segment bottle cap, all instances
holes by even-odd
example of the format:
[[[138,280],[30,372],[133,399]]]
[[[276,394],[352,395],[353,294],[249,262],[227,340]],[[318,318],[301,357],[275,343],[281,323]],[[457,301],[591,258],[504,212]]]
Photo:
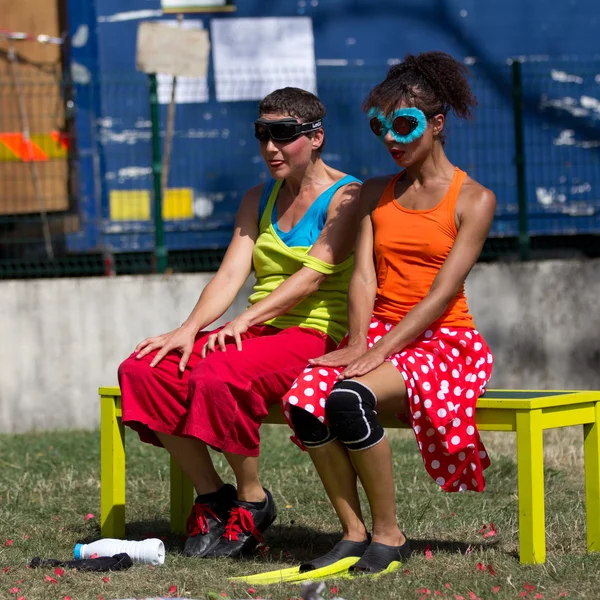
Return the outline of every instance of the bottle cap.
[[[74,558],[77,559],[81,559],[81,552],[83,545],[84,544],[76,544],[74,548]]]

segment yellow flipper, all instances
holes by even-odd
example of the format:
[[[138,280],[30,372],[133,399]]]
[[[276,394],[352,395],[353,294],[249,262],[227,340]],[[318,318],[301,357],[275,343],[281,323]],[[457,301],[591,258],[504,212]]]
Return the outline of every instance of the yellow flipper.
[[[355,579],[363,577],[376,578],[392,573],[398,569],[402,564],[400,561],[392,561],[385,570],[377,573],[371,574],[367,572],[362,573],[360,572],[347,573],[342,575],[342,578],[347,579]]]
[[[251,575],[234,577],[228,579],[231,581],[243,582],[247,584],[258,585],[268,585],[278,583],[295,583],[305,581],[312,581],[345,575],[348,571],[349,567],[358,561],[360,557],[347,557],[325,567],[303,573],[299,573],[299,567],[290,568]]]

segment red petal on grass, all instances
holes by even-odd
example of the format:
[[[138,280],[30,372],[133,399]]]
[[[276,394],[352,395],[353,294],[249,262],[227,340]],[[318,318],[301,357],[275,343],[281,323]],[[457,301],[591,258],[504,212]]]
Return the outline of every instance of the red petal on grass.
[[[15,585],[18,585],[22,583],[23,581],[24,580],[19,580],[15,582]]]
[[[16,599],[19,600],[25,600],[27,599],[23,596],[20,596]]]
[[[223,592],[221,592],[221,596],[226,598],[227,597],[227,593]]]
[[[439,590],[435,590],[435,592],[434,592],[436,596],[441,596],[442,594]]]
[[[256,592],[257,591],[253,588],[251,587],[247,589],[247,592],[250,594],[255,594]]]
[[[528,594],[528,592],[527,591],[523,591],[518,595],[522,598],[525,598]]]
[[[13,540],[11,539],[7,539],[4,543],[4,547],[9,547],[13,546]]]
[[[536,600],[541,600],[543,599],[543,595],[542,594],[538,592],[534,597]]]
[[[466,556],[470,555],[473,551],[475,549],[470,545],[469,545],[465,552],[465,556]]]
[[[54,572],[57,576],[62,577],[64,574],[64,569],[57,567]]]
[[[416,590],[417,593],[429,595],[431,594],[431,591],[429,589],[425,588],[420,588]]]
[[[56,579],[50,576],[46,576],[45,579],[46,582],[54,584],[57,584],[58,582]]]
[[[456,594],[455,593],[454,598],[456,600],[465,600],[465,598],[463,596]]]
[[[16,587],[12,587],[14,588],[10,588],[9,591],[10,594],[16,594],[20,592],[20,589]]]
[[[478,532],[479,534],[483,533],[487,530],[487,526],[485,523],[480,529]]]
[[[64,595],[63,600],[72,600],[71,597],[67,596],[65,596]]]
[[[448,583],[444,584],[444,586],[445,588],[449,589],[451,588],[451,584]]]
[[[482,536],[485,538],[491,537],[496,535],[497,533],[494,523],[490,523],[490,530]]]
[[[334,586],[333,586],[330,591],[333,594],[337,594],[338,590],[338,587]]]
[[[564,591],[559,593],[559,597],[566,597],[568,596],[568,592],[566,591]]]
[[[405,569],[404,572],[405,575],[407,575],[411,574],[411,571],[409,569]]]
[[[89,513],[85,515],[84,520],[87,521],[88,521],[95,518],[95,516],[96,515]]]
[[[98,595],[98,600],[103,600],[103,596],[102,595]]]
[[[3,568],[2,572],[3,574],[7,573],[10,569],[10,566],[7,566]]]
[[[500,591],[501,587],[502,586],[497,585],[497,586],[492,587],[492,592],[494,593],[498,593]]]
[[[484,565],[480,562],[478,562],[476,566],[477,570],[484,571],[486,570]]]
[[[498,575],[497,574],[495,570],[491,564],[488,564],[487,567],[488,572],[492,575],[494,576]]]
[[[469,594],[469,600],[481,600],[474,592],[470,591]]]
[[[106,576],[102,578],[102,582],[107,583],[111,582],[110,581],[110,577]]]
[[[172,594],[177,592],[177,586],[174,585],[169,588],[169,593],[171,593]]]
[[[428,560],[432,559],[432,550],[430,545],[428,544],[427,544],[424,549],[426,559]]]
[[[523,588],[528,592],[532,592],[535,590],[535,586],[532,585],[526,582],[525,584],[524,582]]]

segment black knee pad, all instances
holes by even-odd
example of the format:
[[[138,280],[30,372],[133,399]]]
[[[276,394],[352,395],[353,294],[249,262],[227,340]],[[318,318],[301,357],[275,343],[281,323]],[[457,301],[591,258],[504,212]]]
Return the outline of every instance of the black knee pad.
[[[326,415],[332,434],[350,450],[364,450],[377,444],[384,438],[385,433],[377,418],[376,407],[376,397],[368,387],[354,380],[345,380],[335,384],[329,396],[325,407]]]
[[[307,448],[315,448],[323,445],[335,439],[331,434],[329,427],[321,422],[312,414],[302,408],[295,406],[290,406],[290,417],[296,435],[303,443]]]

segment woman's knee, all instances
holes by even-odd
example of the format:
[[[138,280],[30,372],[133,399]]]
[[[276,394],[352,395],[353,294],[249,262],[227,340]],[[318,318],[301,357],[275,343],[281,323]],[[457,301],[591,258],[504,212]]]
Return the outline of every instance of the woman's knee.
[[[323,423],[316,417],[303,408],[295,406],[290,406],[290,418],[296,435],[301,442],[308,448],[315,448],[323,445],[335,439],[332,435],[328,426]]]
[[[134,354],[126,359],[119,365],[118,372],[118,379],[120,383],[125,379],[131,382],[145,380],[152,376],[151,370],[152,369],[147,361],[136,359]]]
[[[355,380],[345,380],[335,384],[329,396],[325,407],[326,417],[331,429],[333,436],[343,443],[349,450],[365,450],[379,443],[385,435],[384,430],[378,420],[376,411],[377,399],[372,390],[367,386]]]

